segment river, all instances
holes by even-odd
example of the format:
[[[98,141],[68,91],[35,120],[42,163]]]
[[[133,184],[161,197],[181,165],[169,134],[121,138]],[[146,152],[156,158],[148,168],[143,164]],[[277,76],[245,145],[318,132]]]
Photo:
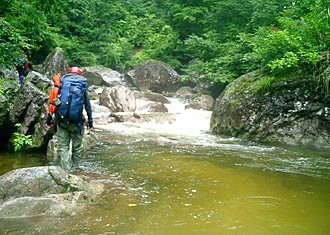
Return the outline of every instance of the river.
[[[211,112],[192,110],[177,113],[177,122],[170,124],[159,124],[155,122],[141,124],[127,123],[114,123],[96,126],[96,132],[100,139],[99,144],[89,150],[81,163],[82,171],[77,174],[92,182],[103,183],[106,189],[84,212],[56,217],[40,217],[0,220],[0,234],[73,234],[163,235],[197,235],[242,234],[246,235],[267,234],[295,235],[310,234],[326,235],[330,233],[330,155],[328,150],[297,148],[281,146],[265,146],[230,138],[215,136],[207,132]],[[52,164],[39,156],[15,154],[1,154],[0,163],[0,174],[16,168]]]

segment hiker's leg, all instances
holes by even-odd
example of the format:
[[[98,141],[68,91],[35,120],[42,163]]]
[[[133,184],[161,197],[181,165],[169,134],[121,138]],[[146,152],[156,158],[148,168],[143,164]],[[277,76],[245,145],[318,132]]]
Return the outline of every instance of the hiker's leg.
[[[72,136],[72,159],[73,167],[75,167],[75,168],[79,167],[79,163],[81,158],[83,146],[82,144],[83,142],[84,131],[82,128],[81,134],[73,133]]]
[[[19,78],[19,83],[22,84],[23,84],[24,79],[24,75],[20,75]]]
[[[61,161],[61,166],[66,172],[70,171],[72,167],[72,163],[70,157],[70,135],[70,131],[64,128],[59,125],[57,125],[57,129],[58,145],[58,151]]]

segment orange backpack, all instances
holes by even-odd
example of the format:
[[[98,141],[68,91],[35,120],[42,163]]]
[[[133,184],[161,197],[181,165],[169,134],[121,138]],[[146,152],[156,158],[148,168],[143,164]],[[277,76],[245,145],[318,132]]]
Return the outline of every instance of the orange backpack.
[[[48,102],[47,114],[48,113],[53,114],[56,112],[56,108],[58,104],[58,97],[60,86],[60,81],[61,73],[56,73],[52,78],[54,85],[51,89],[49,93]]]

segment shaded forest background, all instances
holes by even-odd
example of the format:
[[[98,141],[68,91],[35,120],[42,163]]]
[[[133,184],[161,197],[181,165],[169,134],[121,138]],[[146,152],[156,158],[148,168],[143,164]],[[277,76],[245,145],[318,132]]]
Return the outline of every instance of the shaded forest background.
[[[228,83],[243,74],[260,68],[273,79],[298,70],[313,75],[325,85],[329,82],[325,71],[329,64],[330,28],[330,0],[163,0],[117,0],[113,1],[95,0],[0,0],[0,66],[11,67],[14,63],[18,54],[27,53],[31,64],[42,63],[47,55],[56,47],[61,47],[64,51],[69,64],[81,66],[102,65],[123,72],[135,67],[140,62],[151,59],[163,61],[169,64],[181,74],[183,79],[199,79],[206,82]]]

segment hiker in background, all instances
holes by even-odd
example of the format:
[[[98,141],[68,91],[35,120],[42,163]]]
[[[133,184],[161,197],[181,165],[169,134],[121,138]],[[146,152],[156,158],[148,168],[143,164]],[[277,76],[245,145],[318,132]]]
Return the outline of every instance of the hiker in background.
[[[83,139],[85,118],[83,116],[83,108],[85,108],[88,118],[86,123],[88,130],[93,131],[93,123],[92,112],[88,91],[87,79],[81,75],[82,71],[79,67],[69,67],[68,74],[60,76],[60,87],[56,106],[55,117],[55,122],[57,130],[58,144],[58,150],[61,161],[61,166],[65,171],[70,172],[79,167],[79,162],[81,158],[82,150],[82,143]],[[51,113],[47,114],[46,122],[47,126],[52,126],[53,120]],[[72,155],[70,152],[70,144],[72,141]]]
[[[24,57],[25,57],[25,60],[24,65],[26,73],[25,76],[26,76],[29,70],[28,56],[26,53]]]
[[[27,75],[29,66],[28,63],[28,57],[25,53],[24,57],[23,55],[18,57],[17,60],[17,64],[16,62],[15,67],[19,75],[19,83],[22,84],[24,80],[26,75]]]

